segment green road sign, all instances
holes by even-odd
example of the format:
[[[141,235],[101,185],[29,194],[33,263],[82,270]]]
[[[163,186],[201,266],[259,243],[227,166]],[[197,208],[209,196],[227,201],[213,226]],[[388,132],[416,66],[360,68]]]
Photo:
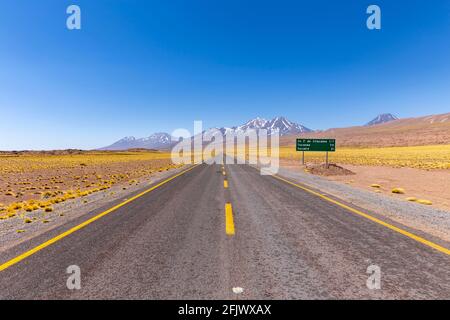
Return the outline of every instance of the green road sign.
[[[335,139],[296,139],[296,151],[315,151],[330,152],[334,152],[335,150]]]

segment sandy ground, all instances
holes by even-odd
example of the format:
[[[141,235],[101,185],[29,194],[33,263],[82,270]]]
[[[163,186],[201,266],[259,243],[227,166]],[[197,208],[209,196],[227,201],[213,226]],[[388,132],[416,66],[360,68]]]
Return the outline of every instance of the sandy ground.
[[[50,198],[61,195],[68,190],[87,190],[100,187],[102,185],[114,183],[127,185],[128,184],[133,184],[141,179],[145,179],[149,175],[159,171],[165,171],[169,168],[173,168],[170,159],[155,159],[143,161],[133,161],[132,158],[129,162],[116,162],[95,164],[86,166],[78,166],[72,167],[62,164],[60,168],[42,169],[30,170],[27,168],[21,172],[9,172],[0,175],[0,203],[6,206],[11,203],[26,201],[31,199],[42,200],[45,193],[51,193]]]
[[[53,205],[54,211],[46,213],[42,209],[26,214],[33,222],[25,224],[23,219],[19,214],[15,217],[4,220],[0,220],[0,252],[55,228],[61,225],[79,217],[90,213],[102,207],[120,199],[125,200],[131,195],[139,191],[145,190],[150,185],[156,183],[187,168],[185,167],[180,167],[161,172],[156,172],[141,178],[139,183],[129,185],[125,188],[121,185],[116,185],[109,189],[92,194],[85,197],[76,199]],[[16,232],[19,230],[23,232]]]
[[[418,199],[425,199],[431,201],[433,207],[450,212],[450,170],[425,170],[410,168],[394,168],[378,166],[370,166],[340,165],[356,174],[352,175],[332,176],[325,177],[328,179],[350,185],[354,187],[375,192],[406,201],[407,197],[414,197]],[[304,170],[299,161],[288,160],[281,160],[281,166],[295,170]],[[403,194],[396,194],[392,193],[392,188],[402,188],[406,192]],[[381,188],[374,188],[370,186],[377,183]]]

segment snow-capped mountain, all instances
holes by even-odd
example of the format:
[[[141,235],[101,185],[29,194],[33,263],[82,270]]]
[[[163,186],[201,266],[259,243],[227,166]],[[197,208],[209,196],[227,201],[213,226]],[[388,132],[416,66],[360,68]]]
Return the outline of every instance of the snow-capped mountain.
[[[263,119],[259,117],[256,118],[251,120],[250,120],[244,124],[234,128],[241,131],[244,131],[250,129],[257,129],[264,128],[264,126],[269,122],[265,119]]]
[[[384,113],[386,114],[381,114],[366,124],[365,126],[371,126],[388,122],[395,120],[399,120],[398,119],[396,116],[389,113]]]
[[[171,147],[172,144],[171,137],[168,133],[159,132],[161,133],[155,133],[147,137],[138,139],[132,136],[124,138],[116,142],[109,146],[99,149],[102,150],[125,150],[134,148],[157,149],[166,149]]]
[[[171,136],[167,133],[159,132],[161,133],[154,133],[148,137],[140,139],[144,142],[148,143],[165,145],[171,143]]]
[[[253,130],[266,129],[269,136],[275,132],[278,131],[281,136],[292,134],[297,134],[307,132],[311,132],[312,130],[302,125],[293,122],[283,117],[277,117],[271,120],[267,120],[262,118],[257,117],[257,118],[248,121],[240,126],[230,127],[215,128],[209,129],[203,133],[207,133],[211,130],[218,130],[224,135],[231,133],[243,133],[248,130]]]
[[[210,134],[217,130],[221,132],[222,135],[242,133],[248,130],[253,130],[266,129],[268,134],[271,135],[277,131],[279,132],[280,136],[303,133],[313,131],[301,125],[293,122],[283,117],[277,117],[271,120],[268,120],[257,117],[239,126],[230,127],[212,128],[203,131],[203,135],[210,133]],[[167,149],[173,146],[175,142],[172,142],[171,136],[167,133],[155,133],[148,137],[144,138],[126,137],[116,142],[109,146],[99,149],[102,150],[125,150],[135,148],[158,149]],[[202,138],[199,134],[193,139]]]
[[[282,136],[292,134],[296,134],[308,132],[311,132],[312,130],[300,124],[292,122],[287,119],[283,117],[277,117],[267,122],[263,127],[263,129],[266,129],[271,132],[277,130],[279,131],[281,137]]]

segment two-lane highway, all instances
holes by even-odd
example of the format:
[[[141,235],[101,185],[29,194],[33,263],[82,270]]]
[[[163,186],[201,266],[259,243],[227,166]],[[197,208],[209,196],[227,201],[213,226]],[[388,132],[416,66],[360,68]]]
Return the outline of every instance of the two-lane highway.
[[[79,225],[67,225],[22,244],[0,255],[0,276],[0,299],[77,299],[84,298],[169,299],[236,299],[393,298],[450,298],[450,256],[423,243],[277,178],[270,176],[261,176],[258,170],[246,165],[199,165],[133,199],[74,230]],[[66,285],[67,278],[66,267],[77,264],[81,271],[81,290],[69,290]],[[381,271],[381,289],[369,289],[366,284],[368,278],[367,267],[377,265]],[[231,290],[236,287],[244,288],[239,297]],[[68,229],[73,231],[60,238]]]

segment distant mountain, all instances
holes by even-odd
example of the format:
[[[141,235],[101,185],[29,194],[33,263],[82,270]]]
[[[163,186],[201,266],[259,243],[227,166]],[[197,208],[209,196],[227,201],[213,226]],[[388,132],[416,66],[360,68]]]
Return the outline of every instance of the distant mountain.
[[[248,130],[251,129],[257,129],[264,128],[268,122],[267,120],[259,117],[256,118],[248,121],[246,123],[240,126],[235,127],[233,128],[242,131]]]
[[[132,136],[124,138],[114,143],[109,146],[99,149],[101,150],[115,150],[140,149],[167,149],[171,147],[173,143],[171,140],[171,136],[167,133],[162,132],[158,133],[154,133],[148,137],[138,139]]]
[[[283,117],[277,117],[271,120],[268,120],[257,117],[239,126],[231,127],[212,128],[204,131],[203,134],[210,132],[213,130],[219,130],[224,135],[238,133],[243,133],[248,130],[253,130],[266,129],[269,136],[278,131],[280,136],[312,132],[312,130],[300,124],[291,121]],[[126,137],[108,146],[98,150],[123,150],[140,148],[151,149],[170,149],[174,144],[171,139],[171,136],[167,133],[155,133],[148,137],[144,138]]]
[[[218,130],[224,135],[231,133],[243,133],[248,130],[256,130],[263,129],[267,130],[269,136],[278,131],[280,136],[310,132],[313,131],[312,130],[300,124],[292,122],[284,117],[277,117],[271,120],[267,120],[259,117],[248,121],[240,126],[230,127],[214,128],[206,130],[207,133],[210,130]]]
[[[271,132],[277,130],[279,131],[281,137],[282,136],[292,134],[297,134],[302,133],[311,132],[312,130],[300,124],[292,122],[287,119],[283,117],[277,117],[267,122],[263,127],[263,129],[266,129]]]
[[[381,114],[366,124],[365,126],[369,126],[376,125],[389,122],[394,120],[398,120],[398,118],[396,116],[389,113],[384,113],[386,114]]]

